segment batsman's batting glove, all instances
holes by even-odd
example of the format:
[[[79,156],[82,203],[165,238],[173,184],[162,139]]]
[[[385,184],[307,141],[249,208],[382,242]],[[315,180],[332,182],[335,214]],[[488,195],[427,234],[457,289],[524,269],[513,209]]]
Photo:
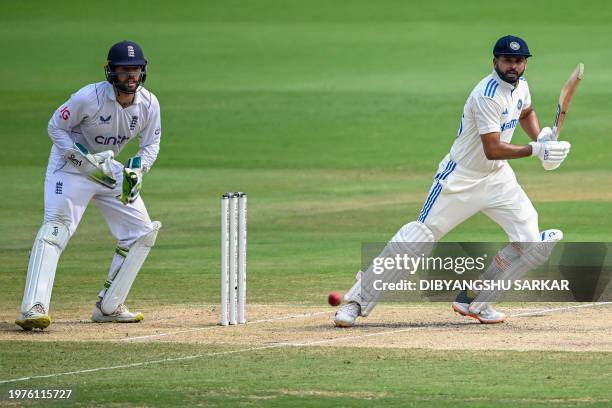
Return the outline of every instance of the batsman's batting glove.
[[[552,141],[556,141],[556,136],[553,130],[549,127],[543,127],[537,137],[537,142],[543,143],[545,142]]]
[[[547,170],[553,170],[560,166],[560,165],[565,159],[569,153],[571,145],[568,141],[549,141],[547,142],[531,142],[532,150],[532,156],[537,156],[542,162],[543,167]]]
[[[135,156],[127,161],[123,171],[123,175],[122,194],[116,197],[125,205],[129,203],[133,203],[139,196],[142,184],[143,167],[141,159],[139,156]]]

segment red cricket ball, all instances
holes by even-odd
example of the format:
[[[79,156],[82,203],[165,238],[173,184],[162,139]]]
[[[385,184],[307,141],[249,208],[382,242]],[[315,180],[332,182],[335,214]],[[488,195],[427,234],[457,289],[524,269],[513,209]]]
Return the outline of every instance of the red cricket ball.
[[[328,297],[328,303],[332,306],[337,306],[341,304],[342,300],[342,296],[339,292],[333,291],[335,292],[331,292]]]

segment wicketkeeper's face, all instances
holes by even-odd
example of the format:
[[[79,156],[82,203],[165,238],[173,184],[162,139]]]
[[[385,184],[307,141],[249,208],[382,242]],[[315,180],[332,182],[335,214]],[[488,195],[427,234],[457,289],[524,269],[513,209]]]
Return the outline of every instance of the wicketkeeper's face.
[[[135,91],[138,86],[139,79],[142,73],[142,67],[138,66],[119,66],[115,70],[117,77],[117,81],[121,83],[126,90]]]
[[[508,82],[512,83],[517,82],[519,78],[524,72],[526,68],[527,62],[527,58],[523,56],[500,56],[494,58],[493,61],[496,70],[502,79]]]

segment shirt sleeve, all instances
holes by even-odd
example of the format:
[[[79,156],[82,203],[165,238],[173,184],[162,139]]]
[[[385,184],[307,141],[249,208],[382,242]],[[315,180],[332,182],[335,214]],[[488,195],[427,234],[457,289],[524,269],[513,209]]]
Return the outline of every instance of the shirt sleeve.
[[[474,107],[474,113],[479,135],[495,132],[500,132],[502,112],[502,107],[496,101],[491,98],[485,97],[478,97],[475,102]]]
[[[160,107],[157,98],[151,94],[152,101],[149,110],[149,115],[146,126],[143,129],[140,134],[140,148],[138,154],[141,158],[145,172],[151,168],[157,158],[160,148],[161,130]]]
[[[59,148],[62,153],[67,149],[73,147],[74,142],[70,135],[72,129],[77,126],[87,117],[86,108],[87,101],[79,91],[72,95],[70,99],[59,107],[54,113],[48,123],[48,133],[53,143]]]
[[[527,83],[527,81],[522,81],[522,85],[523,83],[525,87],[525,98],[523,102],[523,109],[531,105],[531,97],[529,87]]]

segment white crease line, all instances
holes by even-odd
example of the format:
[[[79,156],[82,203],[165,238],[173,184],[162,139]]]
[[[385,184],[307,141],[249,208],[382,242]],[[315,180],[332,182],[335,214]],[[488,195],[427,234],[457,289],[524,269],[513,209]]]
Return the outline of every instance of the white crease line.
[[[147,339],[173,335],[178,334],[209,330],[222,327],[216,325],[214,326],[209,326],[198,328],[194,328],[172,332],[161,333],[149,335],[130,337],[122,338],[118,340],[122,341],[129,341]],[[248,325],[272,322],[277,321],[311,317],[320,315],[324,314],[328,314],[332,312],[317,312],[294,315],[283,316],[274,318],[257,320],[248,323]]]
[[[595,303],[580,305],[570,306],[555,308],[539,310],[540,311],[527,312],[512,314],[511,317],[519,317],[537,315],[558,311],[565,311],[573,309],[590,307],[594,307],[604,305],[612,304],[612,302],[599,302]]]
[[[271,345],[219,352],[200,354],[188,356],[169,358],[122,365],[95,368],[59,373],[18,378],[6,380],[0,380],[0,384],[13,383],[36,379],[49,378],[95,372],[126,368],[131,368],[163,363],[168,362],[192,360],[205,357],[210,357],[242,353],[252,351],[289,347],[311,346],[321,344],[326,344],[346,340],[351,340],[382,335],[400,333],[409,331],[426,329],[426,327],[412,327],[403,329],[383,331],[355,336],[348,336],[331,339],[318,340],[304,343],[279,343]],[[540,313],[547,313],[557,311],[611,304],[612,302],[601,302],[590,304],[565,307],[561,308],[547,309],[536,312],[521,313],[512,316],[517,317]],[[317,312],[320,314],[328,312]]]
[[[170,362],[192,360],[207,357],[211,357],[249,352],[275,348],[292,347],[310,346],[347,340],[354,340],[363,338],[404,332],[413,330],[424,329],[423,327],[412,327],[395,330],[387,330],[379,332],[353,336],[348,336],[308,342],[297,342],[279,343],[271,345],[255,347],[219,352],[208,353],[186,356],[169,358],[128,364],[87,369],[66,372],[41,375],[4,380],[0,380],[0,384],[12,383],[38,379],[59,377],[62,376],[113,370],[118,369],[139,367]]]
[[[339,341],[350,339],[352,340],[365,338],[383,335],[388,334],[395,334],[410,331],[430,329],[426,327],[410,327],[401,329],[386,331],[371,333],[355,336],[349,336],[341,338],[336,338],[320,340],[303,343],[287,343],[288,345],[293,346],[299,346],[301,347],[332,343]]]
[[[277,345],[272,345],[268,346],[264,346],[235,350],[194,355],[162,359],[121,365],[93,368],[53,374],[24,377],[6,380],[0,380],[0,384],[11,383],[37,379],[59,377],[59,376],[74,375],[78,374],[112,370],[117,369],[139,367],[167,362],[191,360],[204,357],[208,357],[238,353],[250,351],[254,351],[277,347]]]

